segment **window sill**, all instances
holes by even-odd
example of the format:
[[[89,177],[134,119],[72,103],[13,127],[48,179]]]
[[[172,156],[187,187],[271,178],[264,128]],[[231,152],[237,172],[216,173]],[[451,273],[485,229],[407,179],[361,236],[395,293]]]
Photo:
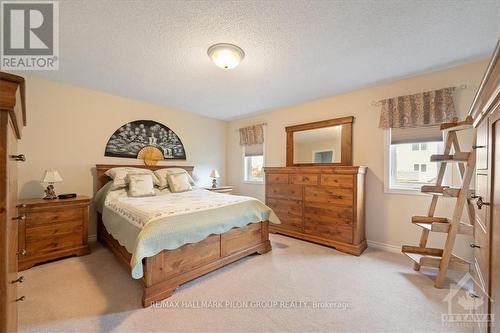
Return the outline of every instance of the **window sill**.
[[[249,181],[246,180],[242,181],[242,183],[247,184],[260,185],[264,185],[264,181]]]
[[[420,189],[412,189],[394,188],[395,189],[384,188],[384,193],[389,194],[405,195],[424,196],[429,196],[426,194],[421,192]]]

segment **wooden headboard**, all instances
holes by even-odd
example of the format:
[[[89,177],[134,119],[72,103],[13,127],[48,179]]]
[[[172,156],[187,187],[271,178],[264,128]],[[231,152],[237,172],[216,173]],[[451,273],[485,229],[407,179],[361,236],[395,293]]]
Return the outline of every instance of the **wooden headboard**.
[[[96,164],[96,192],[110,180],[110,179],[105,173],[107,170],[118,167],[132,167],[137,168],[148,169],[154,171],[159,169],[168,168],[180,168],[185,169],[192,177],[192,172],[195,166],[184,166],[162,165],[149,166],[145,165],[124,165],[102,164]]]

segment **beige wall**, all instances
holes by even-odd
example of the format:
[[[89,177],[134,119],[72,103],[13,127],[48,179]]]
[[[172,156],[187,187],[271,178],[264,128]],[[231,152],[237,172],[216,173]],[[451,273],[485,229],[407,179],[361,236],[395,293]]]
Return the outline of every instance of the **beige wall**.
[[[45,169],[53,168],[59,171],[64,181],[55,185],[58,193],[72,192],[92,196],[94,191],[93,168],[96,163],[125,164],[141,164],[137,159],[131,159],[105,157],[104,152],[107,141],[114,131],[127,122],[142,119],[151,119],[164,124],[173,130],[181,139],[186,149],[187,161],[173,161],[165,164],[195,165],[194,178],[201,184],[207,184],[211,182],[209,175],[212,168],[217,168],[221,174],[223,184],[225,175],[225,144],[226,122],[175,110],[156,106],[139,101],[34,77],[27,77],[27,117],[28,125],[24,130],[18,150],[26,155],[27,161],[19,166],[19,190],[21,198],[39,197],[44,193],[39,181]],[[89,235],[95,235],[95,221],[92,217]]]
[[[428,196],[416,195],[389,194],[384,192],[384,131],[378,128],[380,108],[372,105],[372,102],[385,98],[465,84],[477,87],[487,64],[486,60],[370,87],[344,94],[312,101],[259,114],[251,117],[230,122],[227,128],[227,153],[226,168],[228,172],[227,182],[236,186],[235,193],[250,195],[264,200],[264,185],[247,184],[243,183],[241,149],[238,143],[237,128],[263,122],[267,123],[265,143],[265,166],[285,166],[285,127],[298,124],[346,116],[354,116],[353,133],[353,156],[354,164],[368,167],[366,186],[366,216],[367,238],[371,245],[380,245],[397,250],[401,244],[418,244],[420,230],[410,223],[411,216],[425,214],[430,200]],[[455,101],[458,112],[462,115],[466,114],[474,96],[475,88],[456,91]],[[457,249],[458,254],[470,258],[471,253],[462,238]],[[438,214],[448,215],[452,199],[448,199],[448,204],[438,206]],[[436,246],[442,241],[441,237],[432,235],[430,244]],[[471,134],[465,134],[461,136],[470,144]]]

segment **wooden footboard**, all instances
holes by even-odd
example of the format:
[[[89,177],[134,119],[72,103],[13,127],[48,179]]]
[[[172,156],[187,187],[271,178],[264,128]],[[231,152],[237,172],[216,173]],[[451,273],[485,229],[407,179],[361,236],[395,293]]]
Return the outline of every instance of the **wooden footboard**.
[[[142,280],[144,285],[143,306],[146,307],[157,301],[167,298],[173,294],[176,288],[180,285],[226,265],[248,255],[255,253],[263,254],[271,251],[271,245],[269,240],[268,221],[258,222],[239,228],[234,228],[220,235],[214,234],[197,243],[187,244],[175,250],[164,250],[155,256],[143,259],[144,276]],[[102,217],[98,214],[98,240],[108,247],[129,270],[131,254],[110,235],[102,223]]]

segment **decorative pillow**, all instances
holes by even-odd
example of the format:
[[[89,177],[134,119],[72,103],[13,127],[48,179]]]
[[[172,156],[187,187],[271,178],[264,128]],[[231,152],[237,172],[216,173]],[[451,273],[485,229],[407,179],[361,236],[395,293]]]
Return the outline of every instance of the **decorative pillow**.
[[[163,189],[168,188],[169,184],[167,180],[167,175],[172,174],[186,174],[191,185],[192,186],[196,185],[195,184],[194,180],[192,178],[186,170],[181,168],[162,168],[164,169],[155,170],[154,173],[158,180],[160,190]]]
[[[152,171],[148,169],[137,168],[131,167],[118,167],[107,170],[104,174],[113,179],[113,189],[122,188],[128,186],[128,180],[127,176],[130,174],[148,174],[152,175],[152,178],[155,185],[159,185],[159,181]]]
[[[138,197],[153,196],[156,194],[154,189],[153,178],[153,174],[130,174],[127,176],[129,185],[128,194],[131,197]]]
[[[188,191],[192,190],[192,187],[189,180],[189,175],[186,173],[175,173],[173,174],[167,174],[168,186],[169,184],[170,191],[175,193],[180,192]]]

